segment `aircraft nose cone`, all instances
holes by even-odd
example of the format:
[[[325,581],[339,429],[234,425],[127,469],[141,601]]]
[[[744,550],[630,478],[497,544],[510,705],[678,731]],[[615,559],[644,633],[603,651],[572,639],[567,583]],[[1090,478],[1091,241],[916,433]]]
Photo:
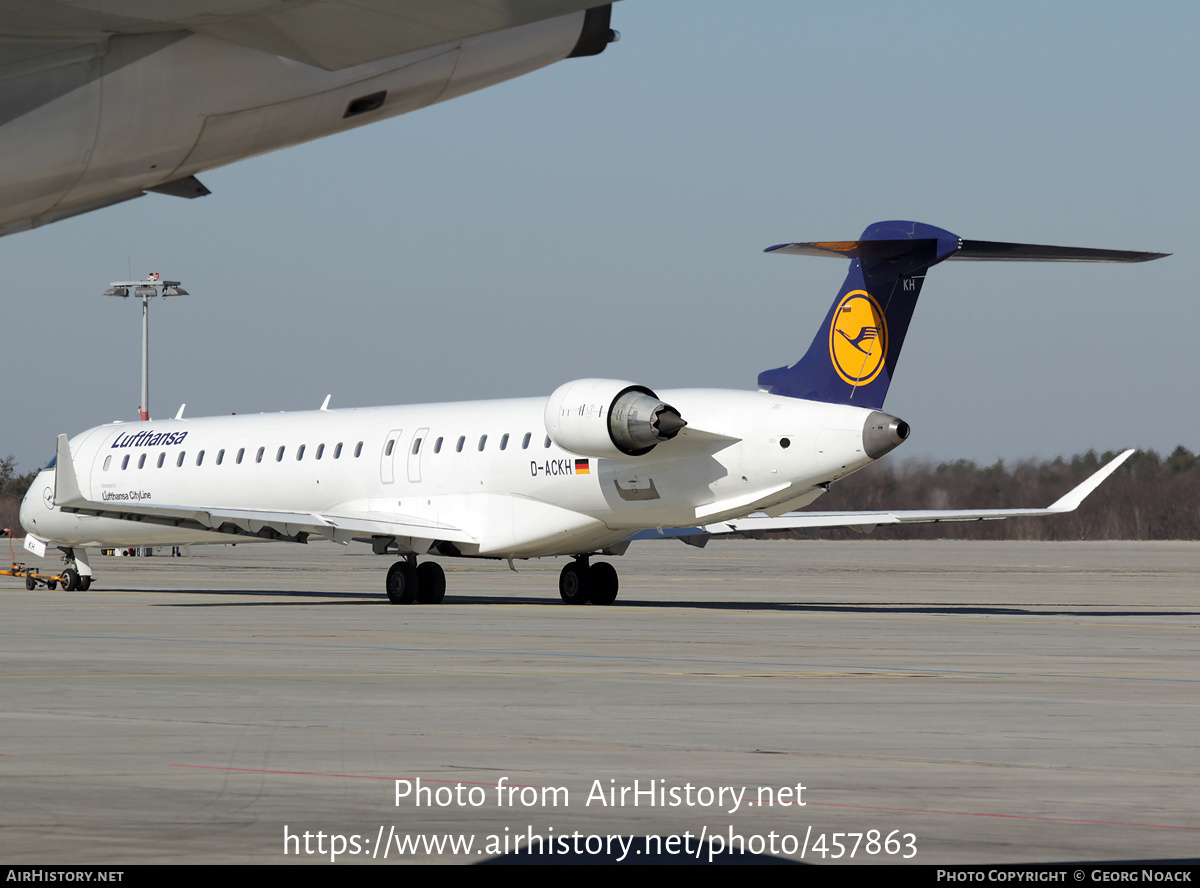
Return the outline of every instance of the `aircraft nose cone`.
[[[877,410],[869,415],[864,423],[862,435],[864,451],[871,459],[878,459],[892,450],[907,439],[911,431],[910,425],[900,419]]]
[[[42,499],[41,490],[41,486],[36,483],[30,488],[22,499],[19,508],[18,518],[21,526],[27,531],[32,530],[35,523],[33,506]]]

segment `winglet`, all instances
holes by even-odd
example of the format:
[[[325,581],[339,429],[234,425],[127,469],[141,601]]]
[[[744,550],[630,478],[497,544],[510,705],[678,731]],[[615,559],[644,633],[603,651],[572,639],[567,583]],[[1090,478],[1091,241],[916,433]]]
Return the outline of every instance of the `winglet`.
[[[186,407],[186,403],[181,403],[179,410],[174,418],[177,420],[183,419],[183,414]]]
[[[55,481],[54,506],[77,506],[87,502],[80,490],[69,447],[68,439],[65,434],[60,434],[57,439],[57,445],[55,467]]]
[[[327,394],[320,408],[318,408],[322,411],[328,411],[329,404],[331,399],[331,393]]]
[[[1132,448],[1122,453],[1054,503],[1048,507],[1048,511],[1057,512],[1065,512],[1074,511],[1082,502],[1089,495],[1135,452]]]

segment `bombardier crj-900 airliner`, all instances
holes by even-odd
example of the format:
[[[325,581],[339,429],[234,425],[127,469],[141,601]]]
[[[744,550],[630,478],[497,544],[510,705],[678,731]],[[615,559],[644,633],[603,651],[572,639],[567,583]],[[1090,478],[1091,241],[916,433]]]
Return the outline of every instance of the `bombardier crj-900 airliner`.
[[[793,512],[815,501],[831,484],[888,453],[909,436],[909,425],[881,410],[926,272],[944,259],[1142,262],[1164,254],[971,241],[918,222],[882,222],[868,227],[857,241],[786,244],[766,252],[848,257],[850,272],[806,354],[796,364],[762,372],[757,392],[698,389],[656,392],[645,386],[614,379],[581,379],[561,385],[549,398],[330,410],[292,413],[110,424],[58,441],[55,459],[38,477],[20,509],[29,548],[41,555],[52,544],[66,553],[66,587],[87,589],[92,579],[86,548],[240,542],[249,540],[367,542],[377,554],[399,554],[386,576],[386,593],[394,603],[439,602],[445,594],[445,573],[427,554],[505,559],[568,556],[558,588],[567,603],[610,603],[617,597],[617,571],[595,555],[622,555],[633,539],[675,537],[698,546],[712,534],[840,526],[867,528],[889,523],[979,520],[1070,512],[1129,455],[1129,450],[1045,509],[841,513]]]

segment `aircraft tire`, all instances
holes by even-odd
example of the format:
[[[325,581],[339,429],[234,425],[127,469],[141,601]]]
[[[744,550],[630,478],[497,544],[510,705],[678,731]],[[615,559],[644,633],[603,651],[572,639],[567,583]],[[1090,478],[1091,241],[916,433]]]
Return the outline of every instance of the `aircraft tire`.
[[[427,561],[418,565],[416,569],[417,587],[417,601],[422,604],[434,604],[441,603],[444,598],[446,587],[446,581],[444,571],[437,562]]]
[[[606,562],[597,562],[589,567],[589,578],[591,587],[590,596],[591,602],[598,605],[610,605],[617,599],[619,584],[617,572],[611,564]]]
[[[26,575],[25,580],[25,586],[28,591],[33,591],[36,587],[36,581],[32,575]]]
[[[91,575],[81,575],[79,581],[78,591],[87,591],[89,590],[92,579]]]
[[[72,568],[67,568],[62,573],[63,587],[64,591],[74,591],[79,590],[80,576],[76,570]]]
[[[586,604],[589,598],[591,584],[589,569],[587,565],[572,561],[565,566],[560,574],[559,585],[560,596],[566,604]]]
[[[418,589],[417,571],[407,561],[398,561],[389,569],[386,580],[386,590],[389,600],[394,604],[411,604],[417,599]]]

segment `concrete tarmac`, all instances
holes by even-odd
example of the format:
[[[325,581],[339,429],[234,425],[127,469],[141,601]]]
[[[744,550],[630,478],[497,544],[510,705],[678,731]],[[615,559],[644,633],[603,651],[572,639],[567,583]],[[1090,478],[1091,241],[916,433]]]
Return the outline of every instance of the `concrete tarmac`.
[[[188,558],[93,558],[98,580],[87,593],[24,589],[21,580],[0,578],[0,860],[13,864],[282,863],[340,861],[478,863],[513,850],[518,834],[549,862],[576,848],[622,850],[605,836],[660,836],[661,860],[708,854],[708,839],[809,862],[837,862],[946,864],[1195,859],[1200,845],[1200,543],[1038,543],[864,541],[714,542],[701,551],[671,542],[637,544],[620,560],[621,596],[613,607],[564,606],[556,593],[561,559],[517,565],[446,560],[448,593],[441,606],[392,606],[381,593],[388,560],[359,547],[264,545],[194,548]],[[443,835],[472,846],[436,850]]]

